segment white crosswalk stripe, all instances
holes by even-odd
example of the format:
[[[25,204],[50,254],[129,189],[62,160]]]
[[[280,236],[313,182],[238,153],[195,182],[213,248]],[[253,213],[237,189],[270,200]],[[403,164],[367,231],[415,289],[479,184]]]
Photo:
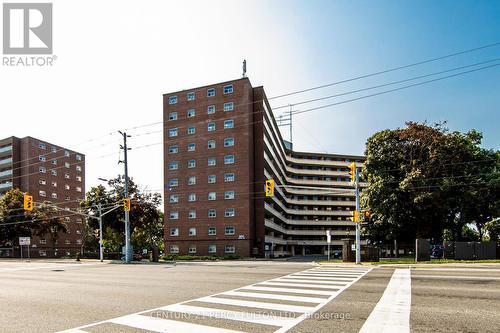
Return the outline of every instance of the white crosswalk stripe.
[[[108,324],[121,325],[129,329],[137,329],[155,332],[181,333],[192,332],[225,333],[241,333],[239,323],[245,323],[246,327],[256,327],[248,332],[260,332],[261,325],[272,326],[275,333],[282,333],[286,332],[317,311],[366,274],[373,268],[365,268],[333,266],[320,266],[300,272],[253,284],[217,294],[199,298],[176,304],[169,305],[71,329],[59,333],[85,333],[87,328],[92,328],[92,332],[99,332],[99,326]],[[224,322],[223,328],[212,326],[205,320],[201,323],[190,318],[206,318]],[[183,314],[183,320],[177,320],[176,314]],[[231,330],[231,326],[236,327],[237,330]],[[294,317],[289,315],[295,313]]]

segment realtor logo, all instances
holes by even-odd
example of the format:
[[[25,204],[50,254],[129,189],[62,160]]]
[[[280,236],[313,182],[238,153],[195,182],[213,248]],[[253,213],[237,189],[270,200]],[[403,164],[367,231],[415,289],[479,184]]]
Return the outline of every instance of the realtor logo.
[[[3,54],[52,54],[52,3],[3,3]]]

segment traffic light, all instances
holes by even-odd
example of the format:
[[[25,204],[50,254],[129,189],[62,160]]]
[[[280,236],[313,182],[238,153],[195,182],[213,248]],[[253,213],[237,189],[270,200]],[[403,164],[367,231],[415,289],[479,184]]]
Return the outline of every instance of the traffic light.
[[[359,220],[360,216],[359,211],[352,211],[351,213],[352,217],[352,221],[355,222],[359,222]]]
[[[126,199],[123,199],[124,210],[127,212],[129,212],[131,209],[131,200],[128,198],[124,198]]]
[[[274,190],[275,184],[273,179],[267,179],[265,185],[265,193],[266,197],[274,196]]]
[[[27,194],[24,194],[23,203],[24,201],[24,210],[27,211],[31,212],[33,209],[33,197]]]
[[[349,166],[349,172],[350,180],[351,182],[355,182],[356,178],[356,165],[353,161]]]

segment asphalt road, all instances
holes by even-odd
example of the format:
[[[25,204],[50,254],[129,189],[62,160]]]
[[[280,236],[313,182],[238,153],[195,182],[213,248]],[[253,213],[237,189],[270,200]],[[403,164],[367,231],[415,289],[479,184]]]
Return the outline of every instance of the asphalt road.
[[[34,262],[26,263],[0,261],[0,332],[56,332],[79,328],[71,332],[242,332],[374,332],[380,329],[380,323],[398,327],[398,331],[427,332],[497,332],[500,325],[500,265],[393,266],[376,268],[350,265],[316,266],[310,263],[255,261],[145,265],[138,264],[130,265],[91,263]]]

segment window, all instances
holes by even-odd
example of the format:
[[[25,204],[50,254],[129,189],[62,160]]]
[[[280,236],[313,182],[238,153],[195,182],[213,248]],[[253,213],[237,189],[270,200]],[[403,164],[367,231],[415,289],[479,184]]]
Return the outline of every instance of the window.
[[[65,201],[70,201],[70,196],[66,195],[65,197]]]
[[[226,228],[225,226],[225,235],[234,235],[235,233],[235,228],[231,226],[227,226]]]
[[[69,223],[70,221],[70,217],[64,217],[64,221]]]
[[[228,119],[230,120],[225,120],[224,123],[224,129],[229,129],[234,128],[234,120],[232,119]]]
[[[170,248],[170,253],[173,254],[178,254],[179,252],[179,246],[177,245],[171,245]]]
[[[76,223],[80,223],[79,224],[83,223],[83,220],[80,218],[76,218]]]
[[[224,141],[224,147],[227,147],[234,146],[234,138],[230,137],[229,138],[225,138]]]
[[[46,192],[41,190],[39,192],[39,196],[42,197],[46,197]]]
[[[170,231],[170,236],[178,236],[179,234],[179,229],[177,228],[171,228]]]
[[[51,159],[51,164],[53,165],[57,165],[57,160],[53,159],[52,161]]]
[[[174,154],[174,153],[178,153],[178,146],[176,145],[172,145],[174,146],[170,146],[169,149],[169,153]]]
[[[170,96],[169,99],[169,104],[176,104],[177,102],[177,96],[173,95],[175,96]]]
[[[208,182],[209,184],[216,183],[216,175],[208,175]]]
[[[70,176],[67,172],[64,176],[65,179],[70,179]]]
[[[209,227],[208,230],[208,234],[209,236],[213,236],[216,235],[216,228],[214,227]]]
[[[225,248],[225,253],[235,253],[235,246],[233,245],[226,245]]]
[[[47,256],[46,251],[44,250],[39,250],[39,256]]]
[[[169,113],[169,119],[170,121],[177,120],[178,118],[178,113],[176,112],[173,112]]]
[[[235,174],[233,173],[225,173],[224,177],[224,181],[227,182],[233,182],[235,179]]]
[[[226,155],[224,158],[224,164],[234,164],[234,155]]]
[[[211,97],[215,96],[215,88],[211,88],[207,89],[207,97]]]
[[[188,213],[188,218],[191,219],[195,219],[196,217],[196,211],[194,210],[190,210]]]
[[[178,168],[178,162],[176,161],[172,161],[170,162],[169,163],[169,170],[177,170]]]
[[[82,160],[82,156],[78,154],[76,154],[75,157],[77,161],[81,161]]]
[[[76,191],[78,192],[82,192],[82,188],[80,187],[76,187]]]
[[[208,149],[214,149],[216,146],[216,141],[214,140],[208,140]]]
[[[65,168],[70,168],[70,163],[69,162],[65,162]]]
[[[79,172],[83,171],[82,170],[82,167],[78,165],[76,167],[76,171]]]
[[[188,126],[187,133],[188,134],[194,134],[196,133],[196,129],[195,126],[190,126],[189,128]]]
[[[82,233],[81,230],[76,230],[76,234],[80,235]]]
[[[195,185],[196,183],[196,176],[192,176],[188,178],[188,185]]]
[[[208,249],[208,253],[212,253],[210,254],[216,253],[216,245],[209,245]]]
[[[57,199],[58,195],[57,197],[57,193],[52,193],[51,196],[51,198],[56,199]]]
[[[235,209],[233,208],[226,208],[225,211],[225,217],[234,217],[235,215]]]
[[[188,165],[187,163],[188,168],[195,168],[196,166],[196,160],[188,160]]]
[[[171,211],[169,214],[169,218],[172,220],[177,220],[179,217],[179,212],[177,211]]]
[[[51,175],[53,176],[57,176],[57,170],[51,170]]]
[[[224,195],[224,199],[230,200],[235,198],[235,191],[225,191]]]
[[[196,201],[196,194],[194,193],[189,193],[188,196],[188,200],[189,202],[193,202]]]
[[[169,200],[170,203],[178,203],[179,201],[179,195],[170,195]]]
[[[76,176],[76,180],[79,182],[82,182],[82,177],[80,176]]]
[[[64,155],[65,157],[69,157],[70,156],[70,152],[66,150],[65,149]]]
[[[192,244],[194,245],[190,245],[188,250],[189,254],[195,254],[197,251],[196,245]]]
[[[39,168],[39,172],[42,173],[46,173],[46,168],[41,166]]]
[[[169,137],[174,137],[178,136],[178,129],[176,128],[171,128],[173,129],[169,129]]]
[[[56,153],[58,151],[56,147],[52,146],[51,149],[52,153]]]
[[[46,239],[40,239],[39,243],[43,245],[46,244]]]
[[[210,131],[215,131],[216,127],[216,124],[213,122],[211,122],[207,124],[207,131],[212,132]]]
[[[211,218],[215,218],[216,216],[216,210],[214,209],[209,209],[208,212],[208,217]]]
[[[42,155],[39,155],[39,161],[45,162],[46,161],[46,157]]]
[[[223,93],[226,94],[233,93],[233,85],[231,84],[232,85],[227,85],[223,87]]]
[[[195,109],[189,109],[187,112],[187,118],[191,118],[194,117],[196,112],[195,113]]]
[[[179,185],[178,180],[179,179],[174,178],[176,179],[170,179],[169,182],[169,186],[171,187],[175,187]]]
[[[209,201],[216,200],[216,192],[209,192],[208,195],[208,199]]]
[[[46,150],[44,149],[46,149],[46,145],[43,143],[39,143],[39,145],[38,145],[40,149]]]
[[[195,151],[196,149],[196,144],[194,143],[188,143],[187,150],[189,152]]]
[[[216,158],[214,157],[209,157],[208,160],[208,166],[215,166],[216,164]]]
[[[187,93],[187,99],[188,101],[192,101],[196,99],[195,94],[195,92],[191,92]]]
[[[39,184],[42,185],[46,185],[46,180],[42,179],[39,179]]]
[[[234,108],[234,103],[232,102],[226,102],[223,107],[224,111],[232,111]]]
[[[57,182],[53,181],[52,180],[51,184],[53,187],[57,187],[58,186]]]
[[[216,110],[214,105],[209,105],[207,108],[207,114],[214,114]]]
[[[66,184],[65,185],[65,190],[70,190],[70,185]]]
[[[188,235],[191,236],[196,236],[196,228],[194,227],[192,227],[188,229]]]
[[[65,240],[65,244],[68,245],[70,244],[70,240]]]

